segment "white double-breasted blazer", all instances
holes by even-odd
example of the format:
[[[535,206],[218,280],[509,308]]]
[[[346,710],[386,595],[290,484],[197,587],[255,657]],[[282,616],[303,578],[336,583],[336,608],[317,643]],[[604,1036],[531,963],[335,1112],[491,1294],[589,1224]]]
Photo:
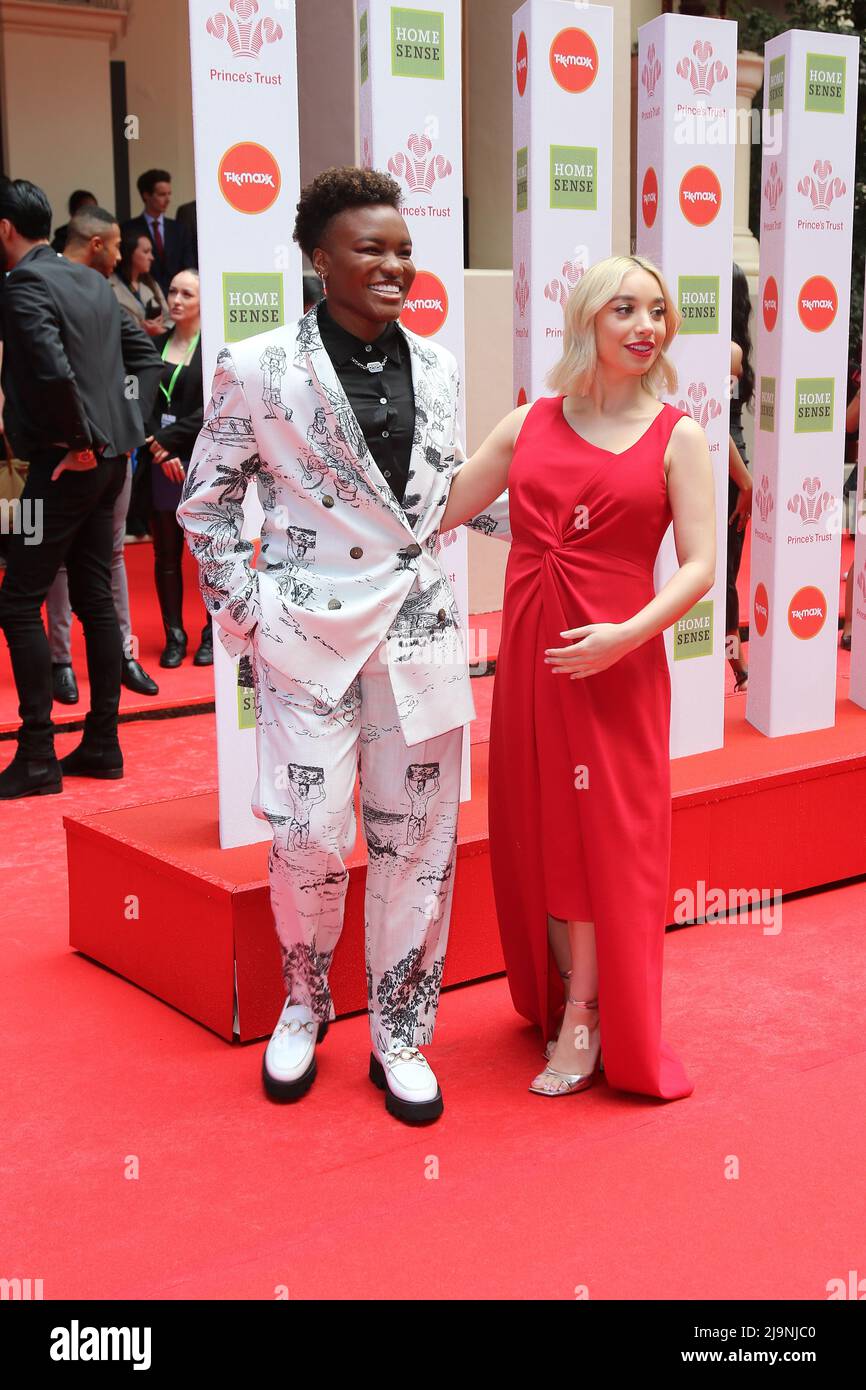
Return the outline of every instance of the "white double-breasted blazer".
[[[456,727],[475,717],[463,637],[452,588],[438,557],[440,524],[453,476],[465,460],[456,438],[459,373],[453,353],[399,326],[410,348],[415,404],[415,428],[406,493],[402,505],[379,470],[322,341],[315,307],[294,323],[223,348],[218,355],[210,402],[191,458],[177,515],[199,565],[203,598],[230,655],[244,655],[252,642],[291,700],[325,712],[336,710],[364,663],[383,640],[404,736],[409,745]],[[253,544],[241,539],[243,497],[254,480],[264,515],[260,552],[253,566]],[[510,539],[506,492],[487,512],[468,523],[486,534]]]

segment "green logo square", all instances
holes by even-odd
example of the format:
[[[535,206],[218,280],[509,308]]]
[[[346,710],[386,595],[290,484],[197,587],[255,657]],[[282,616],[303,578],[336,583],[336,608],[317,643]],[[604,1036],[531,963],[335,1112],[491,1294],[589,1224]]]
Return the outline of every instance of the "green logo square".
[[[235,342],[284,325],[284,294],[283,277],[280,272],[267,273],[223,272],[224,342]]]
[[[368,80],[369,72],[368,16],[368,12],[364,11],[360,16],[359,29],[360,77],[360,86]]]
[[[775,424],[776,378],[761,376],[759,390],[759,428],[766,432],[775,432]]]
[[[522,147],[516,151],[516,211],[526,211],[528,207],[528,147]]]
[[[768,110],[771,114],[776,111],[782,111],[784,107],[785,71],[785,55],[783,54],[776,58],[771,59],[769,67],[769,81]]]
[[[795,414],[794,429],[795,433],[817,432],[831,432],[833,427],[835,378],[797,378],[795,382]]]
[[[843,114],[845,110],[845,92],[846,58],[842,55],[806,52],[806,63],[805,110]]]
[[[391,52],[393,76],[444,80],[445,74],[444,57],[444,13],[439,11],[391,7]]]
[[[713,599],[699,601],[676,622],[674,630],[674,660],[678,661],[711,654],[713,649]]]
[[[247,729],[254,728],[256,723],[255,712],[255,695],[252,662],[250,657],[241,657],[238,664],[237,675],[238,721],[238,729]]]
[[[582,147],[558,145],[550,145],[550,208],[558,209],[596,210],[597,206],[597,177],[598,155],[597,147]]]
[[[679,330],[680,334],[717,334],[719,329],[718,317],[719,301],[719,276],[678,276],[678,306],[682,322]]]

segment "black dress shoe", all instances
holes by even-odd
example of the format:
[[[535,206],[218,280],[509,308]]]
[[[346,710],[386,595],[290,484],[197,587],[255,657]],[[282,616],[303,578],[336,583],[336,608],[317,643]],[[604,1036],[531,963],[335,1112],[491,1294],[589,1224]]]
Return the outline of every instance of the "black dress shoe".
[[[166,633],[166,645],[160,658],[160,666],[164,668],[175,668],[181,665],[187,650],[187,636],[184,630],[180,628],[167,628]]]
[[[72,665],[55,663],[52,668],[53,697],[55,701],[68,705],[76,704],[79,700],[79,691]]]
[[[61,767],[57,759],[53,757],[49,759],[31,759],[16,753],[15,758],[0,775],[0,801],[31,796],[61,793],[63,789]]]
[[[98,748],[87,748],[84,744],[80,745],[60,761],[60,766],[63,776],[87,777],[102,780],[117,780],[122,778],[124,774],[122,752],[119,746],[106,749]]]
[[[201,643],[193,659],[193,664],[199,667],[212,666],[214,661],[213,652],[213,639],[212,628],[208,626],[203,630],[202,634]]]
[[[139,694],[154,695],[159,694],[159,687],[148,675],[137,661],[124,659],[122,666],[121,680],[125,687]]]

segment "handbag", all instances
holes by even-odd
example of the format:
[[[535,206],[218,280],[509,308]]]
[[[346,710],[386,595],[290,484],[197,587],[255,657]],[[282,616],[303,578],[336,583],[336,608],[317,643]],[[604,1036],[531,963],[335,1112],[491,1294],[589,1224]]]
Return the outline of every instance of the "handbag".
[[[19,499],[24,488],[30,463],[14,457],[7,437],[4,432],[2,436],[3,442],[3,455],[0,459],[0,501],[13,502]]]

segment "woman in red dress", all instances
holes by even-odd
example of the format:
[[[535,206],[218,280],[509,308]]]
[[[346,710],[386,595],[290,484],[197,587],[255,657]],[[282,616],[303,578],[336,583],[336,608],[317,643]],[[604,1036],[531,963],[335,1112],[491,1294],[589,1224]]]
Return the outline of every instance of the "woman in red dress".
[[[491,727],[489,802],[491,864],[502,942],[512,997],[519,1013],[542,1027],[549,1061],[529,1089],[546,1096],[572,1094],[592,1084],[602,1066],[610,1086],[667,1100],[689,1096],[694,1085],[661,1034],[662,960],[670,858],[671,802],[669,751],[670,685],[663,633],[711,588],[715,571],[715,512],[712,468],[706,436],[691,416],[659,401],[658,389],[676,390],[676,372],[664,354],[681,321],[658,268],[642,257],[611,257],[590,268],[571,292],[565,309],[563,355],[546,380],[556,394],[510,412],[454,477],[441,530],[479,514],[507,485],[513,541],[508,563]],[[654,596],[653,571],[659,544],[672,520],[680,568]]]

